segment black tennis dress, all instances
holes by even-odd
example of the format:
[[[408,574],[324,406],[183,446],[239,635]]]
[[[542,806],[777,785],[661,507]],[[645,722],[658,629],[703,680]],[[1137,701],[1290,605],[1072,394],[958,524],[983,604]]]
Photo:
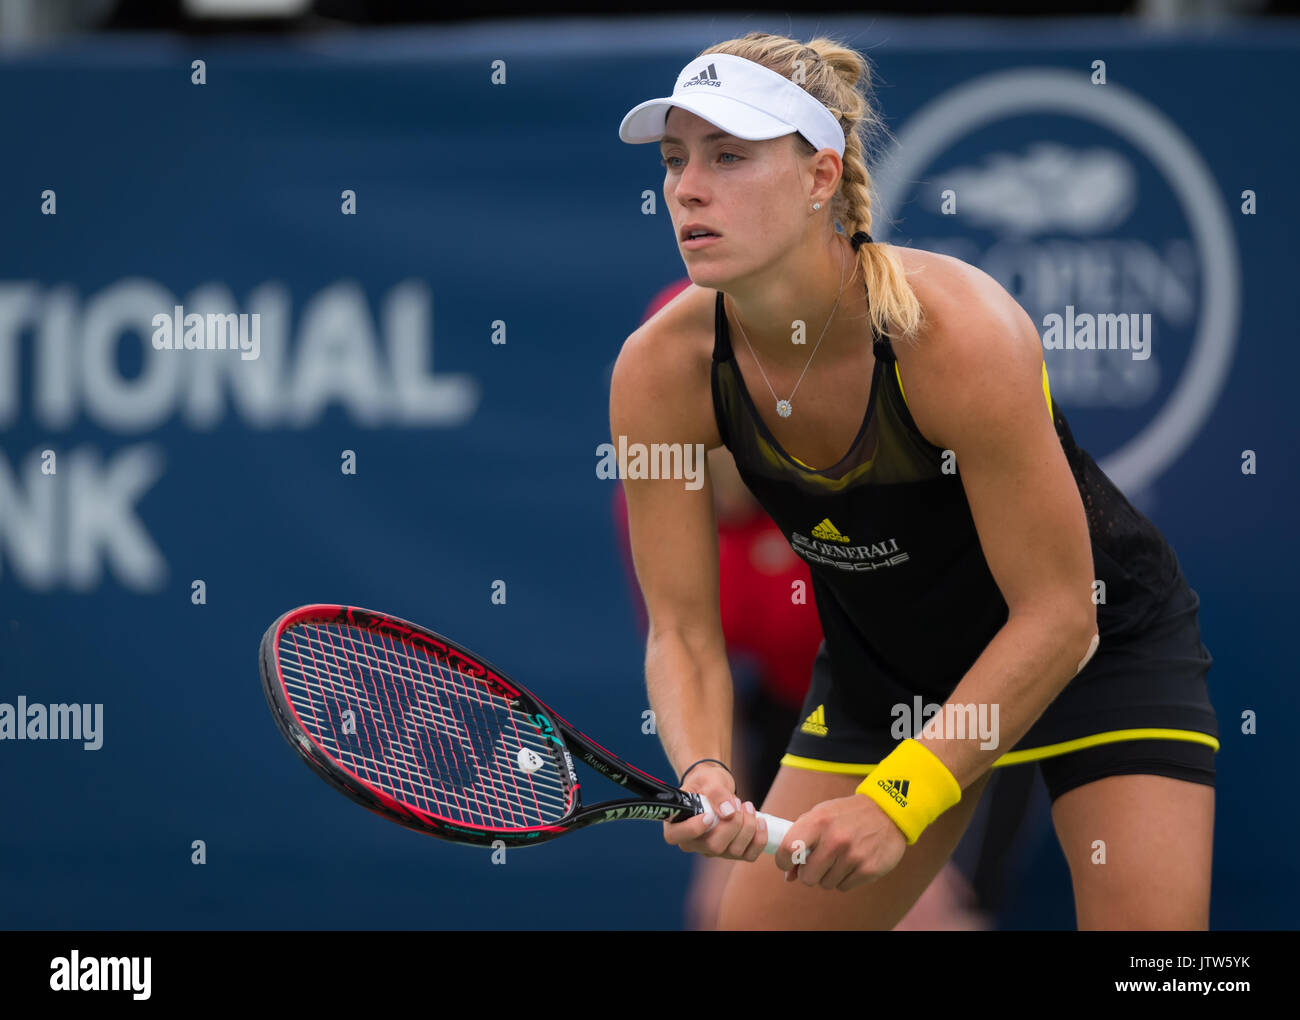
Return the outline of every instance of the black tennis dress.
[[[824,634],[802,715],[782,764],[822,771],[865,774],[896,746],[894,705],[944,702],[1008,618],[1008,607],[986,563],[956,464],[944,472],[944,451],[923,438],[910,415],[898,365],[887,337],[873,338],[875,361],[865,417],[848,453],[830,469],[814,470],[784,451],[755,409],[735,360],[721,291],[717,294],[711,384],[716,423],[746,485],[810,568],[814,595]],[[1105,582],[1105,600],[1097,605],[1099,648],[1017,745],[996,761],[998,766],[1043,760],[1128,741],[1140,742],[1145,754],[1187,756],[1211,770],[1219,732],[1205,679],[1213,658],[1200,640],[1197,594],[1188,586],[1171,546],[1074,441],[1065,417],[1052,401],[1044,362],[1043,395],[1087,513],[1096,579]]]

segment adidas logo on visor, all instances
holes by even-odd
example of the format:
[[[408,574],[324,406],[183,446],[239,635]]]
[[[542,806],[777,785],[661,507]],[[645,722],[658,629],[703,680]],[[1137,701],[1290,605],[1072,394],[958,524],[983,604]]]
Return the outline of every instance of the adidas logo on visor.
[[[722,84],[718,78],[714,65],[711,62],[703,71],[682,83],[682,89],[695,85],[711,85],[719,88]]]

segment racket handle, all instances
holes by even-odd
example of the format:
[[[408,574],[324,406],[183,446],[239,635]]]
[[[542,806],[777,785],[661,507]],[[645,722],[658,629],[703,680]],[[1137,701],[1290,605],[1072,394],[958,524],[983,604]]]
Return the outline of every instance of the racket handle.
[[[788,820],[764,813],[759,812],[758,817],[766,823],[768,838],[764,853],[775,854],[783,841],[785,836],[793,823]],[[716,825],[718,817],[712,808],[706,796],[697,793],[701,808],[700,814],[714,813],[714,825]]]
[[[768,839],[764,852],[771,855],[776,853],[793,823],[788,820],[760,812],[758,816],[765,821],[767,827]]]

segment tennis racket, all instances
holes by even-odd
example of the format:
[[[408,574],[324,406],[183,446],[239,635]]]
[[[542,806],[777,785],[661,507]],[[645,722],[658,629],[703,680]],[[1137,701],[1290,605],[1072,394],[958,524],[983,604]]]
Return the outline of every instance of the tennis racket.
[[[337,789],[369,810],[413,830],[465,845],[532,846],[589,825],[618,820],[678,821],[710,810],[706,798],[671,786],[627,763],[569,724],[545,703],[480,657],[432,631],[382,613],[341,605],[308,605],[286,612],[269,627],[260,644],[259,661],[263,689],[279,731],[313,770]],[[584,807],[575,756],[633,796]],[[791,822],[762,814],[768,829],[767,853],[775,853]]]

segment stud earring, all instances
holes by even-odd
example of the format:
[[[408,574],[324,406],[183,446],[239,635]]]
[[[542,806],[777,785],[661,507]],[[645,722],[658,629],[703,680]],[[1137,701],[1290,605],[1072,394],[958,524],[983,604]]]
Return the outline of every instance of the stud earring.
[[[818,202],[813,204],[812,208],[815,212],[821,208],[821,204],[822,203]]]

